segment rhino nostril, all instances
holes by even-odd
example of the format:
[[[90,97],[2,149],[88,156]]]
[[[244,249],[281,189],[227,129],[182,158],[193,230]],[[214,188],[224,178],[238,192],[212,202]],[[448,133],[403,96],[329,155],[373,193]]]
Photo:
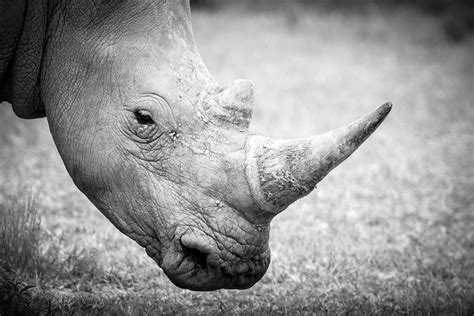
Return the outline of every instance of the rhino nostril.
[[[187,257],[196,264],[203,270],[207,270],[207,254],[200,251],[198,249],[192,248],[187,247],[183,245],[183,250],[186,257]]]

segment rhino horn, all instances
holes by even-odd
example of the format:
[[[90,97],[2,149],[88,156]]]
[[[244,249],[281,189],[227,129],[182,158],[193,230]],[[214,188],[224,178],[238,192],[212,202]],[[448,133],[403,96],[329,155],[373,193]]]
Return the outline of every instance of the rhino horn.
[[[217,97],[211,94],[210,94],[203,104],[207,104],[205,111],[214,117],[216,121],[225,126],[231,128],[235,128],[243,132],[247,131],[252,117],[252,109],[254,102],[254,89],[252,81],[240,79],[241,80],[235,80],[220,89],[217,93]]]
[[[356,121],[346,126],[330,132],[304,139],[290,140],[275,140],[258,136],[251,136],[248,142],[246,169],[247,177],[253,199],[262,211],[274,214],[281,212],[293,202],[311,192],[315,187],[329,172],[352,154],[375,130],[390,112],[392,103],[386,103],[375,110]]]

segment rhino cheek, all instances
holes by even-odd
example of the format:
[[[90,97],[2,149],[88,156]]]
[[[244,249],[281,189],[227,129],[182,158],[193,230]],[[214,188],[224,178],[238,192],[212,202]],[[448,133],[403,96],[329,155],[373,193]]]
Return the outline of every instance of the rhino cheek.
[[[83,146],[92,148],[86,151],[82,151],[81,155],[63,155],[63,159],[68,170],[76,185],[101,212],[123,233],[144,247],[150,247],[157,257],[163,242],[159,239],[167,240],[166,226],[169,220],[163,211],[167,203],[159,203],[171,189],[164,188],[153,174],[145,169],[123,151],[116,151],[122,147],[114,145],[112,141],[103,142],[100,140],[106,138],[113,139],[113,134],[98,133],[93,137],[84,137]]]

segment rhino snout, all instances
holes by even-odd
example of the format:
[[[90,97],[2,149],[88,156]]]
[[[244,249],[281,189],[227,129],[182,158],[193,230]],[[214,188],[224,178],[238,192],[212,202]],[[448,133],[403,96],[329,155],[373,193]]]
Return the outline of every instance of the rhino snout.
[[[228,252],[217,247],[210,247],[209,244],[200,243],[183,236],[174,246],[165,257],[162,263],[162,267],[165,273],[174,284],[179,287],[192,290],[204,291],[208,291],[225,288],[228,289],[245,289],[249,288],[259,281],[265,273],[270,263],[270,251],[267,246],[260,252],[253,255],[237,254],[230,256]]]

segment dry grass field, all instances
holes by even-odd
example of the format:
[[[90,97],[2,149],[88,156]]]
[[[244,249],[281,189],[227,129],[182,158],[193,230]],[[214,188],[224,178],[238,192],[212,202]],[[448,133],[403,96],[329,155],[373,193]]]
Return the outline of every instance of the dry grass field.
[[[238,78],[251,78],[256,86],[256,103],[251,131],[276,138],[302,137],[324,132],[350,122],[386,101],[393,101],[394,107],[391,114],[374,135],[350,158],[328,176],[312,194],[294,204],[272,222],[271,238],[272,260],[269,270],[260,282],[247,291],[225,290],[206,293],[193,292],[176,288],[140,247],[116,230],[75,187],[67,174],[53,143],[45,120],[26,121],[16,118],[7,104],[0,105],[0,313],[81,314],[274,314],[455,314],[472,315],[474,308],[474,39],[454,44],[447,41],[436,18],[400,8],[395,11],[357,12],[304,10],[291,14],[241,11],[195,12],[193,18],[196,40],[204,60],[218,81],[225,82]]]

